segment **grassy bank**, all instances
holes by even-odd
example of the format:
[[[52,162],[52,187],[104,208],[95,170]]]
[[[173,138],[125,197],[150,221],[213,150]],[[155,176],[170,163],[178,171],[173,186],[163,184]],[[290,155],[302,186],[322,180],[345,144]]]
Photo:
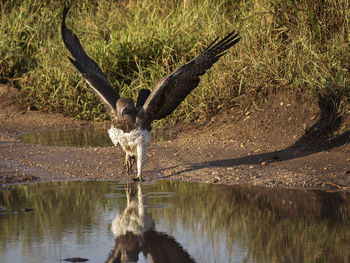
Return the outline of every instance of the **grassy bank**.
[[[101,66],[113,85],[124,95],[134,95],[142,88],[153,88],[157,80],[200,53],[210,41],[235,29],[242,33],[242,40],[203,77],[201,84],[172,115],[172,119],[202,120],[227,107],[246,105],[254,98],[271,88],[300,90],[307,93],[334,98],[340,112],[348,105],[350,96],[350,60],[349,33],[350,5],[348,0],[310,1],[280,1],[264,0],[230,1],[226,0],[170,1],[132,1],[82,0],[73,2],[66,23],[78,36],[87,53]],[[59,112],[78,118],[91,119],[106,119],[104,108],[67,59],[68,53],[63,44],[60,34],[63,4],[55,1],[10,1],[0,2],[1,11],[0,40],[0,82],[13,82],[22,91],[18,101],[24,105],[31,105],[43,110]]]

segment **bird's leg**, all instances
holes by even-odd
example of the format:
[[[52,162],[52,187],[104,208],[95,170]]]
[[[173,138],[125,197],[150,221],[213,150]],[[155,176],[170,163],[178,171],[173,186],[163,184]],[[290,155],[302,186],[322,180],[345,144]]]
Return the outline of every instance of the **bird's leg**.
[[[142,163],[144,162],[145,158],[145,150],[142,144],[138,144],[137,147],[137,179],[138,181],[142,181]]]
[[[130,155],[126,153],[124,168],[127,170],[127,174],[129,175],[131,173],[132,167],[135,162],[135,157],[134,155]]]
[[[129,156],[126,152],[125,158],[124,169],[126,169],[128,176],[129,174]]]
[[[131,161],[131,167],[132,167],[134,163],[135,165],[136,159],[135,155],[131,155],[130,157]]]
[[[127,206],[129,206],[131,201],[131,186],[130,188],[128,184],[127,183],[126,190],[127,202]]]
[[[129,175],[131,171],[132,166],[132,162],[131,157],[128,153],[126,153],[125,160],[124,168],[126,169],[127,173],[127,175]]]

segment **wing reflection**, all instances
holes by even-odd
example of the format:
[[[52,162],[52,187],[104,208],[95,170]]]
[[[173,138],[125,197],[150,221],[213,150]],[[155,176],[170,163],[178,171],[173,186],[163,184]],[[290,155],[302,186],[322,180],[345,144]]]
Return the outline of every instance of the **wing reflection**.
[[[111,229],[115,238],[115,245],[108,258],[105,262],[110,263],[138,262],[140,253],[150,262],[155,263],[162,262],[173,263],[185,262],[183,263],[195,262],[180,244],[172,237],[164,233],[157,232],[155,229],[155,224],[151,214],[147,210],[147,197],[142,192],[142,190],[140,182],[137,186],[137,201],[132,199],[131,194],[133,190],[132,187],[127,186],[126,190],[127,202],[127,206],[121,215],[116,215],[112,223]]]

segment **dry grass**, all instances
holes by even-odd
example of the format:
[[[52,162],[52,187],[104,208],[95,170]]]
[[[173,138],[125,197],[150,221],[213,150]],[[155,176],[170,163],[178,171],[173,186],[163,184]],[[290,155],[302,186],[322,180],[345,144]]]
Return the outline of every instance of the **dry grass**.
[[[335,98],[340,112],[348,106],[350,94],[349,2],[332,0],[326,1],[288,1],[257,0],[235,2],[222,0],[174,1],[92,1],[84,0],[73,4],[66,23],[78,36],[86,51],[101,67],[122,95],[136,95],[140,88],[152,88],[160,78],[197,55],[210,41],[235,29],[241,33],[243,39],[203,77],[200,85],[171,116],[172,120],[201,120],[209,118],[222,109],[240,104],[242,100],[250,101],[258,94],[263,94],[268,88],[297,90],[316,95]],[[66,58],[68,54],[61,39],[60,32],[63,4],[55,1],[10,1],[1,2],[0,51],[2,59],[0,66],[0,82],[13,82],[21,91],[20,102],[25,105],[32,105],[42,110],[60,112],[77,118],[90,119],[107,119],[105,110],[98,100]]]

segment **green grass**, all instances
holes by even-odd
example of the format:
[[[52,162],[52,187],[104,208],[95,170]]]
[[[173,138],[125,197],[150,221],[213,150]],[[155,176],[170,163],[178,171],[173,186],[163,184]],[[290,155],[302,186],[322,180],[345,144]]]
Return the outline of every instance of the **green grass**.
[[[201,121],[210,118],[220,110],[236,106],[255,98],[269,89],[290,89],[320,96],[334,97],[340,112],[349,107],[350,90],[349,1],[291,1],[254,0],[240,1],[217,0],[177,1],[131,1],[84,0],[72,2],[67,24],[79,38],[86,52],[98,63],[109,78],[112,84],[124,96],[135,96],[140,88],[153,88],[157,80],[199,54],[212,39],[236,29],[242,34],[242,40],[235,46],[203,77],[200,85],[181,105],[170,118],[174,121],[183,120]],[[89,119],[107,119],[105,109],[66,57],[68,53],[63,44],[60,34],[63,4],[55,1],[21,1],[9,0],[0,2],[1,12],[0,23],[0,82],[13,82],[21,91],[18,101],[23,105],[31,105],[46,111],[60,112],[76,118]]]

